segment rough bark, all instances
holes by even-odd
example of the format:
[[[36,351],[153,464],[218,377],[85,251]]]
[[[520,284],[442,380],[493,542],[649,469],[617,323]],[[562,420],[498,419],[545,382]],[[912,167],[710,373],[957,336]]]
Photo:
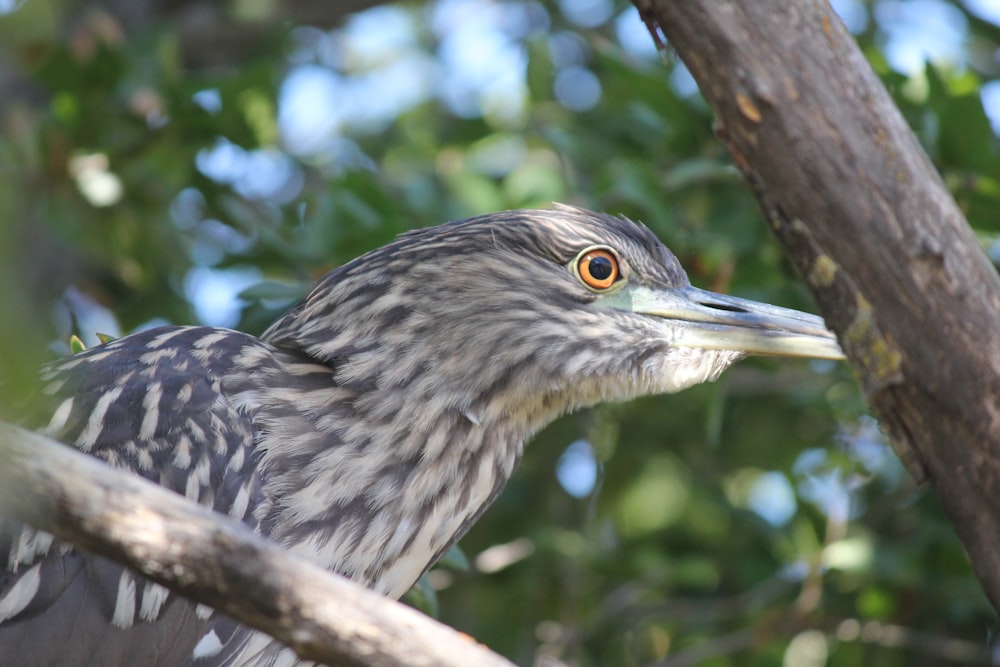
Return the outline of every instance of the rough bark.
[[[397,602],[390,600],[287,552],[252,533],[246,526],[127,472],[114,469],[89,456],[37,434],[0,422],[0,515],[37,526],[65,540],[126,565],[186,597],[213,606],[245,624],[266,632],[295,649],[302,658],[344,667],[467,667],[513,667],[509,662],[461,634]]]
[[[995,608],[1000,609],[1000,350],[1000,280],[943,183],[876,75],[826,0],[634,0],[657,42],[664,36],[689,69],[718,118],[721,135],[758,198],[771,227],[810,286],[828,323],[837,333],[873,411],[891,437],[896,451],[916,479],[932,483],[968,552],[975,570]]]

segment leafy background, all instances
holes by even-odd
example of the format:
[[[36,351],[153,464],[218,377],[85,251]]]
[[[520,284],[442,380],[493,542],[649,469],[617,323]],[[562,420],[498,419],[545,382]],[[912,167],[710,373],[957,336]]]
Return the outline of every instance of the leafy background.
[[[675,57],[656,54],[633,8],[619,1],[438,0],[424,3],[135,1],[0,0],[0,415],[13,420],[26,413],[37,364],[65,352],[71,332],[94,344],[96,331],[116,335],[160,323],[216,323],[257,333],[322,273],[408,229],[499,209],[572,203],[644,220],[676,252],[699,286],[806,310],[813,308],[712,131],[712,116]],[[750,360],[710,386],[565,417],[535,439],[509,488],[461,544],[467,564],[456,554],[408,599],[525,666],[557,659],[572,665],[924,665],[989,663],[998,624],[935,497],[910,481],[869,416],[854,380],[841,364]],[[843,1],[835,4],[994,258],[1000,229],[1000,17],[989,1]]]

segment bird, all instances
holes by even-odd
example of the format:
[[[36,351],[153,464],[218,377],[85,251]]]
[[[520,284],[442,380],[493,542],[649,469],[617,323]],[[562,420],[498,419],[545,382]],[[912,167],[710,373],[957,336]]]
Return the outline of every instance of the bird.
[[[124,468],[237,520],[285,548],[392,598],[398,598],[468,530],[504,488],[532,435],[561,415],[590,405],[676,391],[717,378],[731,364],[751,354],[842,360],[837,340],[818,316],[694,288],[675,255],[646,227],[625,218],[558,204],[552,209],[501,211],[404,233],[395,240],[331,271],[258,338],[238,331],[204,326],[162,326],[131,334],[54,362],[41,372],[49,421],[38,430],[119,468]],[[90,555],[35,529],[2,519],[0,540],[0,656],[10,665],[296,665],[296,655],[280,643],[98,556]]]

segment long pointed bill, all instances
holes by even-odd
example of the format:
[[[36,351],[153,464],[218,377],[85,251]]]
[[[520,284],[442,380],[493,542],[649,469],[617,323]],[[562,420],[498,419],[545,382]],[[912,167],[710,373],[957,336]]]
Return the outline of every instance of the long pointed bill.
[[[691,286],[671,289],[655,290],[639,286],[628,286],[609,298],[605,305],[677,322],[674,343],[679,346],[705,349],[741,351],[751,354],[828,359],[845,359],[833,333],[827,330],[821,317],[794,310],[702,290]]]

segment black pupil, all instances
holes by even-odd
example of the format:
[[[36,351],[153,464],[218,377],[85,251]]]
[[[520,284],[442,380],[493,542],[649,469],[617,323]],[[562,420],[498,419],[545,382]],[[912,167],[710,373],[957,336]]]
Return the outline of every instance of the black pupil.
[[[602,256],[598,256],[591,259],[588,265],[588,272],[595,280],[606,280],[613,274],[613,265],[609,258]]]

